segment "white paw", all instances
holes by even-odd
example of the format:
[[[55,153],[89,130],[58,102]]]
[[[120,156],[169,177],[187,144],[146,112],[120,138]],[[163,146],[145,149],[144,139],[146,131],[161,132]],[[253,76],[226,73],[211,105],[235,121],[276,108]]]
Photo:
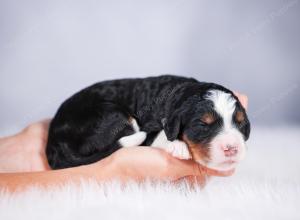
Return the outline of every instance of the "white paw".
[[[186,160],[191,158],[190,151],[189,153],[188,147],[184,142],[177,140],[174,141],[167,144],[167,146],[166,151],[170,153],[173,156],[180,159],[186,159]]]
[[[146,132],[142,131],[141,131],[134,134],[120,138],[119,141],[120,145],[123,147],[131,147],[138,146],[143,143],[146,138],[147,134]]]

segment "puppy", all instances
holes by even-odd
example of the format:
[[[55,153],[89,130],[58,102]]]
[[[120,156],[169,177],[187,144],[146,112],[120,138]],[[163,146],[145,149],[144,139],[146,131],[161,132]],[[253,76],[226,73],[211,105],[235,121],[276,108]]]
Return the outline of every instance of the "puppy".
[[[200,82],[192,78],[164,75],[165,76],[133,79],[124,79],[100,82],[82,90],[65,101],[60,107],[50,124],[48,141],[46,151],[49,164],[54,169],[67,168],[92,163],[108,156],[120,148],[142,145],[162,148],[174,156],[181,159],[192,159],[209,168],[225,171],[234,168],[243,158],[245,154],[245,141],[249,138],[250,130],[250,124],[245,110],[235,95],[229,90],[220,85],[212,83]]]

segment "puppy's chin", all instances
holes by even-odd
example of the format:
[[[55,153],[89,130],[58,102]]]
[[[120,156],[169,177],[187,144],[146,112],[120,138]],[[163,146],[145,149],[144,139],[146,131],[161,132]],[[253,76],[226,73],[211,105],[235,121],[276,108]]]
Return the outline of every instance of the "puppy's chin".
[[[196,160],[196,162],[203,166],[208,168],[211,169],[219,171],[228,171],[236,168],[239,163],[238,161],[228,161],[220,163],[215,163],[211,161],[209,161],[207,162],[200,159]]]

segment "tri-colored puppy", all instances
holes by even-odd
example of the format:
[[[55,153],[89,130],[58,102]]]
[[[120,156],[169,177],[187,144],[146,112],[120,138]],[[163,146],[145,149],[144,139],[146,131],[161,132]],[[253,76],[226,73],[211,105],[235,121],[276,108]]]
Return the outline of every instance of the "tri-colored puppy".
[[[92,163],[102,159],[122,147],[129,147],[143,145],[162,148],[176,157],[183,159],[192,159],[207,167],[219,170],[228,170],[234,168],[245,155],[245,141],[249,138],[250,124],[244,108],[234,94],[223,86],[212,83],[199,82],[192,78],[164,75],[166,76],[132,79],[124,79],[100,82],[82,90],[65,101],[60,107],[50,125],[48,142],[46,152],[50,166],[55,169],[77,166]]]

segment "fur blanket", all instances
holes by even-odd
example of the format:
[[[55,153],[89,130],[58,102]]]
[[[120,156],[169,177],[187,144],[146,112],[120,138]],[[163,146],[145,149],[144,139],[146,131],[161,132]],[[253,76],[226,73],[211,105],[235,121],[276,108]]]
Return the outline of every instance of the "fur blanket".
[[[212,179],[204,189],[191,189],[184,183],[176,187],[169,184],[156,184],[146,183],[141,185],[129,184],[126,188],[122,188],[116,183],[101,185],[91,182],[82,182],[81,186],[67,185],[53,189],[44,190],[33,188],[23,193],[11,195],[4,192],[0,193],[0,220],[19,219],[65,219],[171,219],[220,219],[224,220],[243,219],[300,219],[300,157],[300,128],[253,128],[253,132],[248,145],[248,153],[246,158],[239,168],[234,176],[225,178],[217,177]]]

